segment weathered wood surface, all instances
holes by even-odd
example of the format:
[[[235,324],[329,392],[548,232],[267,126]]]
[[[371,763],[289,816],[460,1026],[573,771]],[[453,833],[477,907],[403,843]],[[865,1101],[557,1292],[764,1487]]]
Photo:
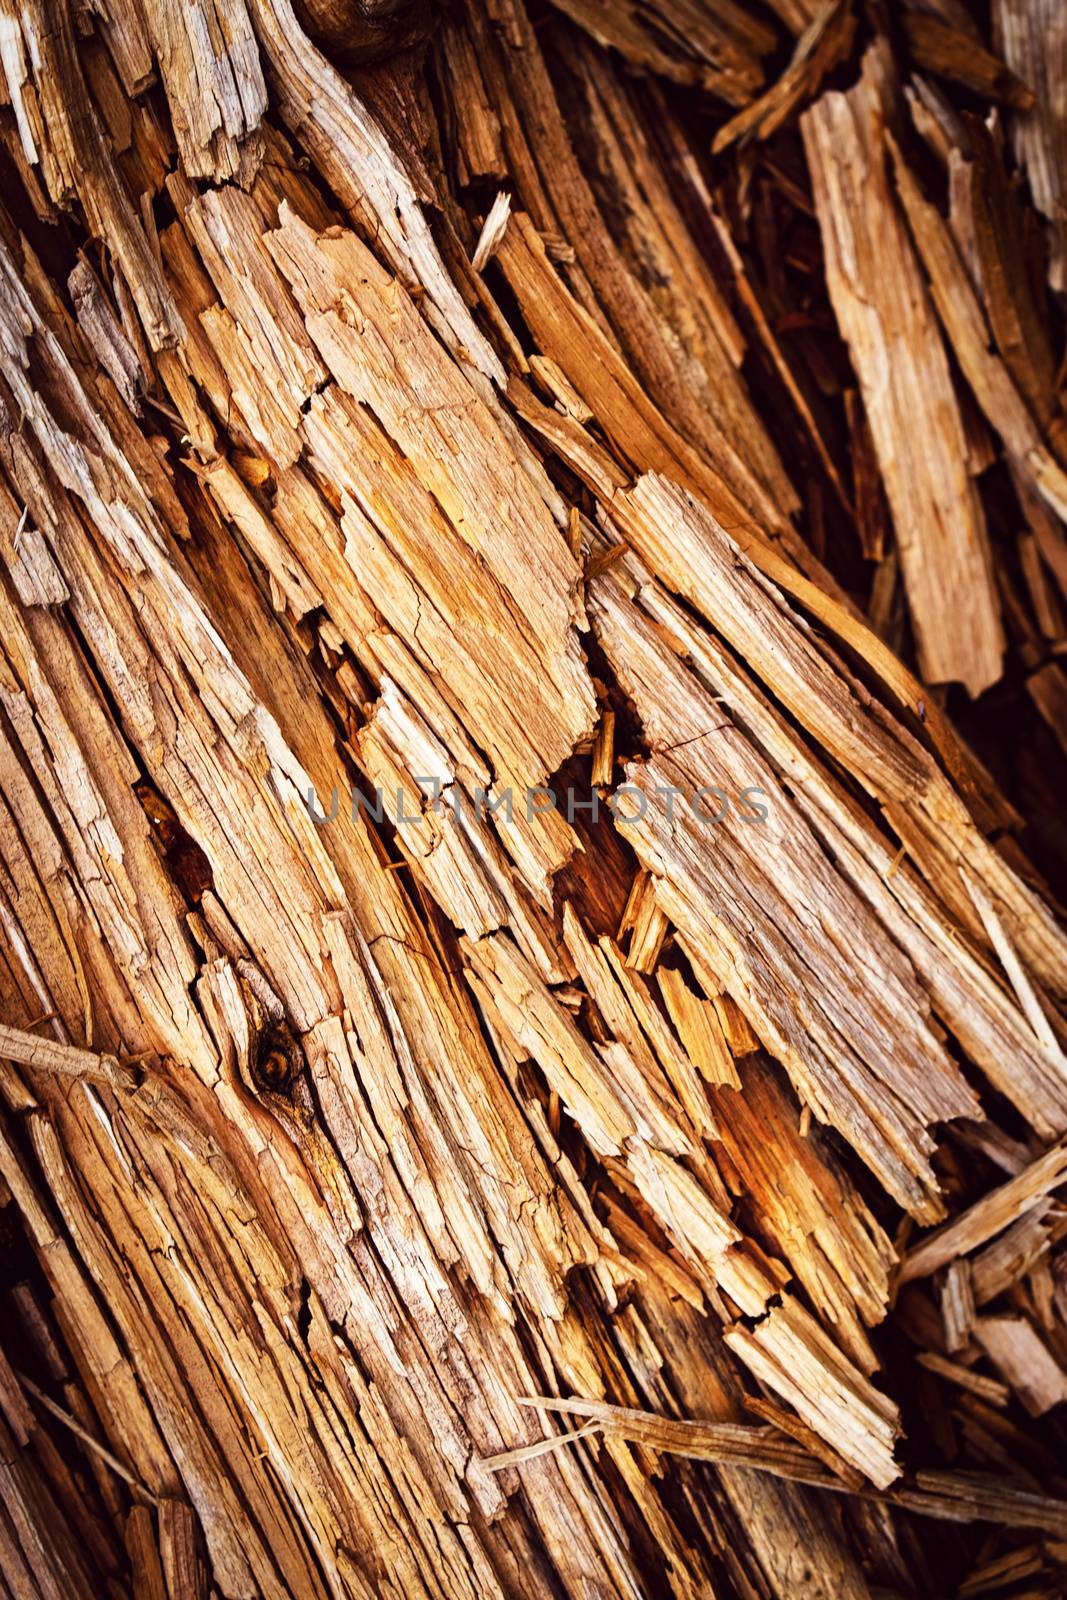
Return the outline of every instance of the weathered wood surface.
[[[706,5],[693,0],[420,3],[119,0],[90,12],[32,0],[4,9],[0,53],[0,1235],[0,1590],[21,1597],[789,1596],[1060,1593],[1067,1543],[1067,1484],[1057,1452],[1067,1391],[1067,940],[1054,893],[1067,879],[1055,808],[1067,777],[1067,563],[1061,319],[1063,28],[1039,0],[996,0],[990,37],[952,0],[907,7],[898,27],[845,0]]]

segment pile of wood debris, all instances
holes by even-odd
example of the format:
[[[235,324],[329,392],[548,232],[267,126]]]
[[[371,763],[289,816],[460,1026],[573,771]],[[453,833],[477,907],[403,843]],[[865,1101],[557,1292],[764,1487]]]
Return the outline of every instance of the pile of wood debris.
[[[1067,1574],[1067,1211],[1067,935],[1054,897],[1067,883],[1059,798],[1067,781],[1067,445],[1062,400],[1067,243],[1067,14],[1060,0],[449,0],[4,1],[0,82],[0,1595],[148,1600],[557,1597],[1054,1597]]]

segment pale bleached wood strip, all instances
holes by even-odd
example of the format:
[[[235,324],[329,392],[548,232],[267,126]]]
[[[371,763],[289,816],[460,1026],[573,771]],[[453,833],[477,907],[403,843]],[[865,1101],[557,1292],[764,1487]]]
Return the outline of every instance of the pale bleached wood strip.
[[[929,1275],[961,1255],[968,1254],[1000,1233],[1067,1180],[1067,1142],[1060,1141],[1015,1177],[977,1201],[957,1218],[909,1251],[901,1264],[901,1282]]]
[[[966,469],[963,426],[939,329],[888,176],[884,129],[895,87],[889,49],[877,44],[865,54],[861,81],[847,94],[829,91],[802,117],[802,127],[824,247],[831,298],[857,372],[891,509],[923,676],[930,683],[960,681],[976,696],[1000,678],[1005,644],[981,504]]]

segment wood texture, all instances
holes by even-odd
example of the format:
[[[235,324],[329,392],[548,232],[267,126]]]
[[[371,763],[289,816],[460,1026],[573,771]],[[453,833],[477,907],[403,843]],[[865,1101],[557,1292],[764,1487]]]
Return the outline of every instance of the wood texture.
[[[1067,1397],[1067,941],[1057,899],[1067,881],[1057,810],[1067,772],[1067,571],[1059,184],[1062,31],[1042,4],[998,0],[991,35],[951,0],[909,7],[898,24],[858,4],[456,0],[455,4],[114,0],[104,11],[34,0],[4,11],[0,68],[0,1593],[142,1600],[456,1600],[535,1595],[822,1600],[1062,1591],[1067,1545],[1061,1418]]]
[[[892,67],[887,48],[875,46],[866,54],[861,82],[846,95],[828,94],[803,116],[802,125],[824,245],[831,296],[860,381],[891,508],[923,677],[932,682],[959,681],[977,695],[1001,675],[1004,641],[981,504],[970,478],[964,427],[932,306],[890,191],[885,124],[893,98]],[[969,597],[965,607],[955,603],[962,592]]]

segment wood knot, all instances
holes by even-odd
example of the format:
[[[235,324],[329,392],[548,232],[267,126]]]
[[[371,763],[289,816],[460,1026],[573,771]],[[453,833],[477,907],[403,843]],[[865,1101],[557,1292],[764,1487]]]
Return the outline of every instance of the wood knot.
[[[297,0],[297,14],[310,36],[334,58],[350,66],[363,66],[382,61],[420,44],[429,37],[438,19],[438,8],[429,0]]]
[[[236,963],[235,972],[245,1014],[248,1031],[246,1047],[241,1053],[241,1065],[246,1083],[258,1093],[268,1093],[290,1097],[304,1072],[305,1060],[300,1044],[286,1017],[282,1002],[265,977],[250,960],[242,958]]]
[[[279,1094],[288,1094],[304,1068],[299,1047],[286,1025],[270,1024],[259,1036],[252,1059],[252,1075],[257,1088]]]

